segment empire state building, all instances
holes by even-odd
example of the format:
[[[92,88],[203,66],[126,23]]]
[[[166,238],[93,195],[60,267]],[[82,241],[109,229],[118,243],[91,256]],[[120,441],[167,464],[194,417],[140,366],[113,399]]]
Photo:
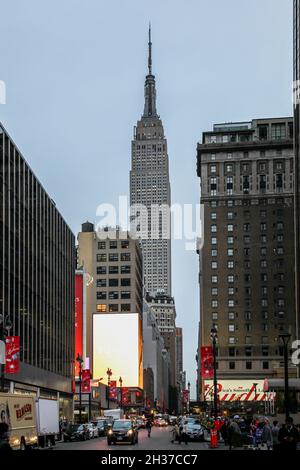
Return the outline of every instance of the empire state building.
[[[152,73],[152,53],[151,30],[149,27],[148,60],[148,73],[146,77],[144,91],[145,95],[144,112],[134,129],[134,138],[132,142],[131,157],[130,186],[130,205],[141,205],[147,209],[147,213],[135,214],[140,216],[143,228],[140,235],[143,251],[143,263],[145,290],[153,295],[163,290],[167,295],[171,295],[171,244],[170,229],[171,219],[169,210],[171,199],[169,175],[169,165],[166,139],[162,122],[156,108],[156,92],[155,77]]]

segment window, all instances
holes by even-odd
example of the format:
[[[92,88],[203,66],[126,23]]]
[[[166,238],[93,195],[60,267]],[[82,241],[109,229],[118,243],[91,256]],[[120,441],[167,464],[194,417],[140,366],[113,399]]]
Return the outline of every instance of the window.
[[[245,350],[245,356],[247,357],[251,357],[252,355],[252,347],[246,347]]]
[[[250,244],[251,240],[250,236],[248,235],[246,236],[244,236],[244,243],[246,244]]]
[[[103,275],[107,273],[107,269],[106,266],[100,266],[102,267],[97,267],[97,274],[99,275]]]
[[[233,177],[229,176],[231,177],[227,177],[227,184],[226,182],[227,188],[227,193],[228,195],[232,195],[233,193]]]
[[[128,249],[129,247],[129,241],[127,240],[122,240],[121,243],[121,248],[124,249]]]
[[[229,287],[228,290],[228,295],[234,295],[235,291],[236,290],[232,287]]]
[[[212,313],[212,319],[213,321],[217,321],[218,319],[218,313],[214,312],[216,313]]]
[[[277,140],[286,139],[287,135],[286,134],[286,125],[283,123],[279,123],[277,124],[272,124],[272,130],[271,132],[272,140]]]
[[[217,245],[217,238],[216,237],[212,237],[211,241],[212,245]]]
[[[266,175],[259,175],[259,188],[261,193],[265,193],[266,191]]]
[[[235,227],[231,224],[228,224],[227,229],[228,232],[233,232],[234,228]]]
[[[228,220],[233,220],[234,218],[234,213],[232,212],[228,212],[227,216]]]
[[[235,349],[234,347],[230,347],[229,350],[229,356],[231,357],[235,357],[235,352],[236,354]]]
[[[216,300],[212,300],[211,304],[212,308],[218,308],[218,301]]]
[[[131,257],[130,253],[121,253],[121,261],[130,261]]]
[[[112,300],[117,300],[119,297],[119,292],[117,291],[113,291],[109,292],[109,299]]]
[[[278,222],[277,225],[277,230],[283,230],[284,226],[283,222]]]
[[[249,223],[245,223],[243,226],[244,233],[245,232],[249,232],[250,230],[250,224]]]
[[[126,266],[121,266],[121,274],[130,274],[131,272],[131,268],[132,267],[128,266],[124,265]]]
[[[104,304],[97,304],[97,312],[104,313],[107,311],[107,306]]]
[[[121,286],[130,286],[131,284],[131,279],[129,278],[122,278],[121,281]]]
[[[243,178],[243,193],[245,194],[249,194],[250,184],[250,177],[248,175],[244,175]]]
[[[109,266],[109,274],[117,274],[119,273],[119,269],[118,266]]]
[[[264,268],[262,269],[267,268],[267,261],[266,260],[262,260],[261,263],[261,268]]]
[[[105,292],[97,292],[97,299],[100,300],[105,300],[107,297],[107,293]]]
[[[109,256],[109,261],[112,262],[118,262],[119,258],[118,253],[110,253]]]
[[[263,369],[265,370],[269,369],[269,362],[267,361],[263,361]]]
[[[97,287],[105,287],[107,286],[107,282],[106,279],[97,279]]]
[[[119,280],[117,279],[109,279],[109,287],[117,287],[119,284]]]
[[[106,254],[97,254],[97,262],[105,262],[107,261],[107,257]]]
[[[234,262],[232,261],[228,261],[227,266],[228,264],[228,269],[234,269]]]
[[[252,319],[252,315],[251,312],[247,311],[246,313],[245,311],[245,319],[248,320],[248,321]]]
[[[218,281],[218,276],[212,276],[211,280],[212,282],[213,283],[217,283]]]
[[[247,370],[251,370],[252,368],[252,362],[248,361],[246,361],[246,368]]]
[[[227,252],[228,257],[229,256],[233,256],[234,254],[234,250],[232,249],[228,249]]]
[[[263,346],[265,347],[262,347],[262,356],[267,357],[269,356],[269,348],[267,346]]]
[[[229,337],[229,344],[235,344],[236,340],[235,342],[235,337]]]
[[[118,304],[110,304],[109,307],[109,312],[118,312],[119,308],[118,310]]]
[[[228,315],[228,319],[231,320],[235,320],[235,313],[233,312],[229,312]]]
[[[235,306],[235,300],[228,300],[228,307],[232,308],[233,307]]]
[[[211,179],[210,177],[210,188],[211,196],[216,196],[217,194],[217,179],[216,177],[212,177]]]
[[[252,337],[250,336],[246,336],[245,339],[245,344],[251,344],[252,342]]]
[[[218,288],[213,288],[212,287],[211,292],[213,296],[217,296],[218,294]]]
[[[229,366],[230,370],[234,370],[235,368],[235,362],[229,362]]]
[[[211,256],[213,257],[217,257],[218,253],[219,252],[215,249],[214,248],[211,252]]]
[[[276,192],[279,193],[283,192],[283,175],[281,174],[276,174]]]
[[[216,212],[212,212],[211,215],[211,220],[216,220],[217,218],[217,213]]]
[[[129,312],[131,309],[130,304],[121,304],[121,312]]]
[[[118,246],[117,241],[110,241],[110,242],[109,246],[110,244],[110,249],[117,249]]]
[[[260,227],[261,232],[268,230],[267,229],[267,224],[266,223],[262,223],[261,222]]]
[[[217,169],[217,166],[215,165],[210,165],[210,172],[212,173],[216,173]]]
[[[102,242],[98,242],[98,250],[106,249],[106,242],[104,241],[100,241]]]
[[[267,248],[266,247],[262,247],[261,250],[261,256],[266,256],[267,254]]]
[[[228,277],[228,283],[234,283],[234,276],[230,275]]]
[[[228,237],[227,240],[227,242],[229,245],[234,243],[234,238],[232,237]]]
[[[211,231],[212,233],[216,233],[217,231],[217,225],[212,225],[211,227]]]
[[[235,332],[235,325],[233,324],[229,324],[228,327],[228,331],[231,332]]]
[[[129,299],[131,298],[131,294],[130,291],[122,291],[121,294],[121,299]]]
[[[218,263],[215,261],[214,260],[211,264],[212,269],[218,269]]]
[[[231,164],[226,164],[226,172],[228,173],[232,173],[233,171],[233,165]]]

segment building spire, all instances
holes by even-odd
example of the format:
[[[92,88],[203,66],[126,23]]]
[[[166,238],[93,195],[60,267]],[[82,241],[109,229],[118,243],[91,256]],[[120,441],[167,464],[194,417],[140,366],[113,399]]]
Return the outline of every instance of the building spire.
[[[148,75],[146,76],[145,89],[145,101],[144,112],[143,117],[157,117],[156,104],[155,76],[152,73],[152,52],[151,29],[151,23],[149,23],[148,38]]]
[[[151,24],[149,21],[149,32],[148,49],[148,65],[149,75],[152,75],[152,50],[151,33]]]

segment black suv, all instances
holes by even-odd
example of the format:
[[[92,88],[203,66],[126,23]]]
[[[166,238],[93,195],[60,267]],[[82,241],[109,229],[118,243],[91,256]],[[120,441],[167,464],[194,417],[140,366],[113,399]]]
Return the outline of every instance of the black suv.
[[[136,426],[131,420],[122,419],[118,420],[115,420],[112,427],[108,430],[107,435],[107,444],[110,445],[113,443],[115,444],[121,442],[127,442],[133,445],[138,442],[138,431]]]

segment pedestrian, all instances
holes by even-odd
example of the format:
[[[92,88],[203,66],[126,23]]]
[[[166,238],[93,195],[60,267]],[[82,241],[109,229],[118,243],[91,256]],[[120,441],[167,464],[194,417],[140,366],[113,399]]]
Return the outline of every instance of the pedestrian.
[[[265,422],[262,433],[262,440],[263,444],[266,444],[268,450],[272,450],[273,448],[273,435],[269,420],[266,419]]]
[[[185,421],[182,427],[181,434],[181,441],[184,441],[187,446],[188,444],[188,440],[187,427],[188,423],[189,422]]]
[[[278,436],[279,436],[280,427],[278,421],[273,421],[272,429],[273,445],[273,450],[275,451],[279,450],[279,440]]]
[[[287,451],[292,451],[297,450],[297,444],[299,440],[299,433],[297,429],[294,425],[293,422],[293,418],[290,417],[286,419],[286,423],[285,426],[282,426],[279,432],[278,437],[279,442],[280,446],[280,450]]]
[[[151,436],[151,432],[152,424],[150,419],[148,419],[146,424],[146,428],[148,432],[148,438],[152,437]]]
[[[12,449],[12,448],[9,443],[9,427],[7,423],[3,422],[1,422],[0,425],[0,451],[11,451]]]
[[[228,420],[225,420],[222,425],[220,431],[220,433],[224,442],[224,443],[227,447],[228,443],[228,428],[229,424]]]
[[[240,428],[238,424],[239,418],[239,416],[235,416],[229,427],[228,431],[229,431],[230,438],[229,440],[230,450],[234,447],[241,447],[242,445],[242,434]]]

